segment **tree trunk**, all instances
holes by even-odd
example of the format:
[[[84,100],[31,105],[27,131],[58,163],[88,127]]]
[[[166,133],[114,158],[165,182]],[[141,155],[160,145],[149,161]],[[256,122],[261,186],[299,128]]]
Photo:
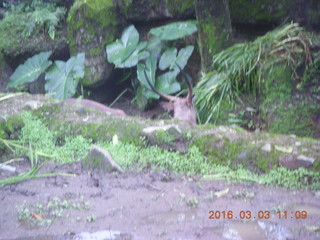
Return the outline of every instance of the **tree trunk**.
[[[232,41],[232,35],[230,15],[228,3],[228,0],[216,0],[212,1],[204,0],[195,0],[196,15],[198,23],[198,31],[200,50],[202,65],[202,69],[205,73],[213,69],[211,67],[212,63],[212,59],[213,55],[217,53],[223,49],[231,45]]]

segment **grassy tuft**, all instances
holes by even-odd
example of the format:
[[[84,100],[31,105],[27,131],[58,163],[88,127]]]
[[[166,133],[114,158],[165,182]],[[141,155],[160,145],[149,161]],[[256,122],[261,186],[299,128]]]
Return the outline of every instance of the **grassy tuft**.
[[[196,105],[199,111],[199,118],[202,123],[213,121],[219,116],[220,108],[221,104],[226,101],[233,105],[237,101],[241,101],[240,97],[245,94],[249,94],[255,97],[259,94],[263,94],[266,87],[265,80],[269,74],[273,72],[273,67],[279,64],[289,67],[293,74],[292,79],[301,80],[297,72],[297,68],[301,66],[308,66],[312,61],[310,50],[311,44],[311,40],[303,29],[296,24],[288,24],[272,31],[252,42],[237,44],[217,54],[213,58],[213,67],[214,71],[207,74],[202,78],[195,89],[196,99]]]

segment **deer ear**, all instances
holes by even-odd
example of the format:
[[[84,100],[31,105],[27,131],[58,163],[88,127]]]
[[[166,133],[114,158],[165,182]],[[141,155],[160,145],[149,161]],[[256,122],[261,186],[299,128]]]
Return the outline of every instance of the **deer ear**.
[[[173,111],[174,110],[174,106],[172,102],[160,102],[161,107],[167,111]]]

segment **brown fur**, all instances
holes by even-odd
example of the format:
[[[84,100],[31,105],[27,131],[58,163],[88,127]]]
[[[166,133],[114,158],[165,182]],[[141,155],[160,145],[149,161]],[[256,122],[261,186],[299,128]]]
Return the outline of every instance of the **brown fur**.
[[[197,125],[196,116],[196,111],[194,106],[192,102],[192,87],[190,83],[185,77],[188,87],[188,93],[186,97],[176,97],[160,93],[150,82],[149,78],[147,76],[146,72],[144,72],[147,81],[153,91],[163,98],[170,101],[171,102],[162,102],[161,105],[165,110],[169,111],[173,111],[173,117],[176,119],[182,120],[187,122],[193,126]],[[181,71],[182,71],[180,67],[178,66]]]

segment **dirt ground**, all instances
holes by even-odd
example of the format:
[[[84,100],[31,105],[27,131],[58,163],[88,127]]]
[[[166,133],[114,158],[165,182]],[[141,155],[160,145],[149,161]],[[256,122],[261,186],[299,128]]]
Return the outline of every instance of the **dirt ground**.
[[[253,183],[248,184],[230,183],[222,181],[203,180],[199,177],[178,176],[166,171],[155,172],[150,169],[140,173],[132,172],[126,172],[122,174],[104,174],[96,172],[89,172],[83,169],[82,164],[78,162],[71,165],[60,165],[48,164],[42,171],[73,173],[77,176],[60,176],[35,179],[0,188],[0,239],[38,240],[65,239],[100,239],[151,240],[155,239],[168,240],[186,240],[199,239],[208,240],[233,239],[254,240],[259,239],[282,240],[296,239],[313,240],[320,239],[320,194],[309,191],[296,190],[292,191],[286,189],[264,186]],[[50,202],[57,198],[70,204],[56,205],[57,214],[43,207],[43,213],[34,206],[48,206]],[[101,233],[113,233],[115,237],[98,238],[97,235],[87,235],[83,232],[96,233]],[[30,211],[25,213],[26,221],[20,220],[22,206]],[[80,207],[71,209],[70,205],[78,203]],[[53,220],[48,225],[42,224],[49,219]],[[4,172],[0,172],[0,178],[6,177]],[[27,167],[20,163],[19,168]],[[281,219],[277,212],[281,210]]]

